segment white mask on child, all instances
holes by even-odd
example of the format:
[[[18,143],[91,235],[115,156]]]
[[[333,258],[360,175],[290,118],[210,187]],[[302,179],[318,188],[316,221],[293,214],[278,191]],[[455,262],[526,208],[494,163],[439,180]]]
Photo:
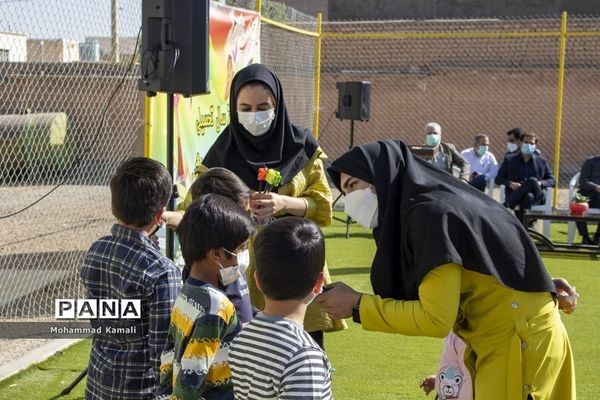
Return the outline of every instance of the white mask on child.
[[[247,269],[248,268],[250,263],[250,259],[249,250],[247,249],[237,254],[237,259],[238,263],[237,265],[241,274],[245,274]]]
[[[234,253],[224,248],[225,251],[231,255],[236,257],[237,265],[228,267],[221,266],[220,272],[221,276],[221,283],[226,286],[234,282],[244,274],[245,274],[250,262],[249,250],[247,249],[242,251],[238,253]]]
[[[224,267],[220,265],[220,269],[221,283],[225,286],[227,286],[235,282],[241,275],[241,274],[237,265],[229,267]]]

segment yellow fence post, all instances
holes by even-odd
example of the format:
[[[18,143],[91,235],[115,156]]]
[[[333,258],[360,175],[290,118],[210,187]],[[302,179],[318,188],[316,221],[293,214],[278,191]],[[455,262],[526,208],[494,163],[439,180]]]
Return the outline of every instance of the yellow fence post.
[[[314,111],[313,132],[314,136],[318,139],[319,131],[319,119],[320,97],[320,90],[321,56],[321,48],[322,18],[322,14],[318,12],[317,17],[317,29],[316,48],[315,71],[315,90]]]
[[[144,94],[144,122],[145,120],[144,129],[144,157],[150,157],[151,142],[152,138],[151,137],[151,131],[152,123],[151,119],[152,113],[152,104],[153,106],[152,98]]]
[[[560,169],[560,149],[561,139],[562,117],[563,104],[564,84],[565,61],[567,30],[567,12],[563,11],[561,17],[561,30],[560,39],[559,62],[557,98],[556,118],[555,127],[555,147],[554,170],[554,175],[557,182],[556,189],[553,193],[552,208],[556,209],[558,194],[558,185]]]
[[[262,0],[256,0],[255,9],[260,15],[262,12]]]

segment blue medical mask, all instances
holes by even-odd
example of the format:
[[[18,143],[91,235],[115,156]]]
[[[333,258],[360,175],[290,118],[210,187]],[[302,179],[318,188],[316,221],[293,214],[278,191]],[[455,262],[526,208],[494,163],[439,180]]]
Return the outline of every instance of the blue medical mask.
[[[483,156],[489,149],[489,146],[485,145],[480,145],[477,150],[477,152],[479,156]]]
[[[521,150],[522,154],[527,155],[532,155],[535,151],[536,145],[534,144],[527,143],[523,143],[521,147]]]
[[[439,144],[441,139],[441,135],[435,134],[430,134],[426,135],[426,142],[427,146],[434,147],[435,147]]]

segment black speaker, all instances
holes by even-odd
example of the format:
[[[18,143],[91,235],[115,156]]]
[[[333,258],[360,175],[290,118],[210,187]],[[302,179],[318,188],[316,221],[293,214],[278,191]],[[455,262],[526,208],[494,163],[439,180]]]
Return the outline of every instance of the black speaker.
[[[152,94],[156,92],[179,93],[187,96],[192,95],[209,93],[208,41],[209,29],[209,0],[142,0],[142,40],[141,77],[138,83],[138,88]]]
[[[371,82],[365,81],[352,81],[348,82],[337,82],[336,87],[338,90],[338,109],[335,116],[340,119],[361,120],[368,120],[370,113],[370,104]]]

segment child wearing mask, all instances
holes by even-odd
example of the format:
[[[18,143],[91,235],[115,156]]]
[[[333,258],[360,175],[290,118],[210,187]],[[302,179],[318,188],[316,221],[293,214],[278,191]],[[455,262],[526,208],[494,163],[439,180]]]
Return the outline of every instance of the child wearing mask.
[[[227,361],[229,345],[240,329],[234,306],[221,289],[221,285],[231,279],[231,275],[238,267],[240,254],[246,250],[249,237],[255,230],[249,214],[240,206],[224,196],[209,194],[200,197],[190,204],[177,230],[183,256],[190,271],[173,308],[167,344],[161,356],[160,377],[160,386],[156,394],[158,399],[233,399],[233,387],[229,365]]]
[[[221,167],[215,167],[208,170],[194,181],[189,190],[189,195],[181,206],[182,210],[186,209],[192,201],[206,194],[219,194],[232,200],[245,209],[249,209],[249,204],[251,192],[247,186],[239,177],[229,170]],[[248,286],[246,280],[246,270],[249,266],[250,258],[249,251],[244,251],[238,258],[239,264],[237,270],[231,270],[230,278],[223,286],[224,291],[235,306],[238,318],[243,325],[253,318],[254,310],[250,301]],[[172,212],[166,211],[163,216],[163,220],[172,229],[176,230],[183,216],[183,212]],[[182,272],[183,282],[188,278],[190,269],[187,263]]]

